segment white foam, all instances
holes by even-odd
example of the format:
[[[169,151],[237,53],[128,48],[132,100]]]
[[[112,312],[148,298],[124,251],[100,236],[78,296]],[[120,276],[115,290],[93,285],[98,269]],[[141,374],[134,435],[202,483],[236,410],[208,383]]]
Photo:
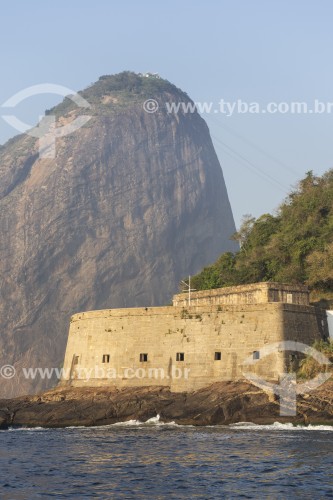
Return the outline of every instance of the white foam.
[[[50,429],[42,427],[9,427],[7,430],[7,431],[12,432],[18,432],[27,431],[31,432],[38,431],[46,431],[50,430]]]
[[[208,428],[215,429],[234,429],[256,431],[307,431],[333,431],[333,425],[294,425],[291,423],[285,423],[275,422],[272,424],[261,425],[250,422],[241,422],[228,425],[210,425],[197,427],[192,425],[188,425],[178,424],[173,421],[171,422],[161,422],[159,413],[156,416],[151,418],[144,422],[137,420],[130,420],[107,425],[89,426],[70,426],[65,428],[66,430],[91,429],[95,430],[99,429],[103,430],[107,428],[122,427],[164,427],[187,428],[196,428],[199,430],[203,430]],[[45,432],[53,429],[42,427],[11,427],[7,430],[10,432]]]
[[[234,429],[247,430],[270,430],[268,431],[274,430],[279,431],[283,430],[292,431],[303,431],[307,430],[316,431],[333,431],[333,426],[327,425],[294,425],[291,423],[285,423],[275,422],[272,424],[262,425],[249,422],[242,422],[238,423],[232,424],[227,427]]]
[[[121,427],[142,426],[174,426],[181,427],[183,426],[179,425],[172,421],[172,422],[165,423],[167,422],[161,422],[159,413],[156,416],[151,418],[144,422],[137,420],[131,420],[123,422],[119,422],[114,424],[111,424],[110,427],[114,427],[116,426]]]
[[[106,426],[109,427],[113,427],[118,426],[120,427],[135,426],[143,425],[143,423],[137,420],[128,420],[130,421],[119,422]]]

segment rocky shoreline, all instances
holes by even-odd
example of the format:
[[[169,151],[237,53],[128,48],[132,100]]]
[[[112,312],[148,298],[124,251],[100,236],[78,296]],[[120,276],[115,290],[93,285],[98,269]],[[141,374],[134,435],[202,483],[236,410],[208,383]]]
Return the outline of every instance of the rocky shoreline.
[[[106,425],[131,420],[145,421],[159,414],[161,422],[175,422],[179,424],[200,426],[211,425],[226,425],[239,422],[250,422],[258,424],[270,424],[277,422],[299,424],[319,424],[333,425],[333,380],[329,380],[318,389],[297,399],[297,415],[293,417],[280,417],[279,412],[279,401],[247,382],[221,382],[190,393],[172,393],[167,387],[119,388],[82,388],[58,387],[38,395],[0,400],[0,429],[7,429],[11,427],[35,427],[56,428],[74,426],[89,426]]]

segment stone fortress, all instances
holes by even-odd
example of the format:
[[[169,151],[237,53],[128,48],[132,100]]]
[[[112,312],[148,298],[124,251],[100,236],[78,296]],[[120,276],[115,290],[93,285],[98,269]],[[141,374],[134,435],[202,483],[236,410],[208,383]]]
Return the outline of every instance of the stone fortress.
[[[244,379],[244,372],[252,372],[266,380],[277,381],[281,375],[296,366],[302,354],[276,349],[268,355],[261,355],[261,350],[270,345],[284,341],[298,341],[310,346],[317,340],[329,338],[326,311],[310,305],[308,289],[304,286],[267,282],[248,285],[209,290],[174,295],[173,306],[101,310],[78,313],[72,316],[61,384],[78,387],[105,386],[128,387],[157,385],[170,387],[172,391],[192,391],[219,381],[232,381]]]

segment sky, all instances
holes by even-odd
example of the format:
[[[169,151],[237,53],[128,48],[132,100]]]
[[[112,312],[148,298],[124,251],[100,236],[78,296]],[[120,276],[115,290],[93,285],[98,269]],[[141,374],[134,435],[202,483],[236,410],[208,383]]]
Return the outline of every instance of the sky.
[[[333,106],[325,103],[333,103],[333,67],[332,63],[333,35],[332,25],[333,7],[331,0],[169,0],[165,2],[150,0],[58,0],[52,3],[41,0],[3,0],[1,4],[0,33],[0,51],[2,66],[0,93],[0,144],[18,133],[1,118],[7,109],[1,105],[17,92],[33,85],[48,83],[61,85],[77,91],[97,80],[101,75],[117,73],[124,70],[156,72],[182,89],[197,103],[212,103],[211,112],[201,112],[208,125],[222,167],[237,228],[244,213],[258,217],[264,213],[275,213],[279,205],[309,169],[319,176],[333,166],[332,139]],[[59,96],[48,94],[27,99],[15,109],[18,118],[34,125],[45,110],[61,100]],[[316,101],[325,105],[321,113],[290,112],[292,102],[305,102],[312,112]],[[226,113],[221,101],[235,107],[233,113]],[[257,103],[251,110],[261,109],[266,112],[243,112],[252,103]],[[267,103],[273,103],[278,111],[273,113],[267,112]]]

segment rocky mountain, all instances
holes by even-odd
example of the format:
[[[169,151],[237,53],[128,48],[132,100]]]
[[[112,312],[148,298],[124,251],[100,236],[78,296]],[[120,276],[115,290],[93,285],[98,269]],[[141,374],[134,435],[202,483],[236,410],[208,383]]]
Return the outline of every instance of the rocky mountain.
[[[170,301],[180,279],[214,261],[221,252],[235,249],[235,244],[229,237],[236,231],[222,172],[205,121],[195,112],[168,112],[166,102],[191,102],[188,96],[166,80],[125,72],[118,75],[105,76],[79,94],[91,104],[89,109],[80,108],[69,98],[48,112],[46,116],[56,116],[56,127],[66,126],[82,115],[90,115],[89,121],[75,132],[56,138],[54,158],[40,154],[39,139],[26,135],[17,136],[0,148],[0,265],[1,285],[0,306],[1,320],[0,343],[0,365],[14,365],[17,374],[12,378],[2,372],[0,395],[10,397],[50,387],[51,380],[26,380],[22,371],[23,367],[58,367],[62,365],[70,315],[81,310],[165,304]],[[145,111],[144,104],[147,99],[155,99],[159,109]]]

